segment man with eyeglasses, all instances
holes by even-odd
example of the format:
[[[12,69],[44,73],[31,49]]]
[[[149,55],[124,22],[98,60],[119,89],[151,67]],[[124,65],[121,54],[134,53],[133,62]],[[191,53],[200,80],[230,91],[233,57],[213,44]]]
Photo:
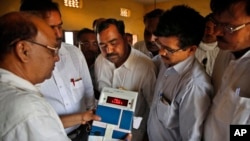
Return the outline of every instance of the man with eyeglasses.
[[[77,39],[78,41],[79,47],[84,55],[86,59],[89,68],[90,70],[93,66],[96,58],[100,53],[100,52],[97,41],[95,33],[93,30],[86,28],[84,28],[80,30],[77,35]]]
[[[42,82],[46,79],[50,78],[56,62],[59,61],[58,50],[58,45],[52,29],[41,19],[31,14],[18,12],[10,12],[0,17],[0,94],[0,108],[1,112],[0,117],[0,140],[5,141],[46,141],[51,140],[69,141],[62,124],[55,110],[45,100],[35,85]],[[42,65],[39,63],[43,62]]]
[[[96,35],[94,31],[90,29],[86,28],[84,28],[80,30],[77,35],[77,38],[80,50],[81,50],[85,57],[87,62],[90,73],[92,80],[95,80],[94,71],[94,64],[97,57],[100,53],[99,47],[97,41]],[[98,99],[99,99],[99,93],[95,91],[95,98]],[[94,81],[92,81],[93,85],[94,86],[95,86]]]
[[[87,140],[89,128],[88,122],[86,125],[86,115],[91,114],[92,110],[95,106],[95,100],[93,86],[88,67],[85,59],[83,55],[80,50],[76,47],[62,42],[63,33],[62,30],[62,24],[63,24],[60,11],[57,3],[53,2],[50,0],[23,0],[23,1],[20,7],[20,11],[36,11],[32,13],[40,14],[45,21],[49,24],[57,38],[58,45],[60,45],[59,53],[60,59],[56,64],[53,73],[52,78],[47,80],[39,85],[37,85],[41,91],[46,100],[51,104],[58,114],[64,126],[65,130],[70,138],[75,141],[82,140]]]
[[[177,5],[166,11],[163,14],[160,18],[156,31],[154,32],[156,45],[160,48],[159,55],[153,59],[158,62],[160,70],[157,79],[154,93],[154,97],[149,116],[147,129],[149,137],[149,141],[200,141],[203,131],[203,123],[207,114],[210,105],[212,92],[213,89],[209,77],[202,66],[195,57],[195,52],[203,35],[205,27],[205,19],[199,13],[189,6],[183,5]]]
[[[214,22],[216,25],[215,29],[219,48],[221,49],[216,60],[212,77],[212,81],[214,85],[215,90],[215,94],[213,100],[212,106],[205,123],[204,140],[207,141],[227,141],[231,140],[230,137],[230,125],[234,124],[235,125],[250,125],[250,89],[249,85],[250,81],[250,26],[250,4],[249,0],[211,0],[210,6],[214,16],[213,17]],[[237,140],[241,140],[243,137]]]

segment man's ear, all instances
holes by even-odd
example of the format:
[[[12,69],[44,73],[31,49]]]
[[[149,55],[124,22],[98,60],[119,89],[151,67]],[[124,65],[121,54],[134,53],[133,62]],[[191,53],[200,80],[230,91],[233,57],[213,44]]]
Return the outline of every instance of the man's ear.
[[[189,47],[190,56],[191,55],[195,54],[197,47],[196,45],[192,45],[191,47]]]
[[[125,34],[122,36],[124,41],[127,42],[128,42]]]
[[[29,57],[30,49],[30,45],[29,47],[25,41],[18,41],[16,44],[15,50],[14,48],[15,53],[19,59],[23,62],[28,62],[30,58]]]

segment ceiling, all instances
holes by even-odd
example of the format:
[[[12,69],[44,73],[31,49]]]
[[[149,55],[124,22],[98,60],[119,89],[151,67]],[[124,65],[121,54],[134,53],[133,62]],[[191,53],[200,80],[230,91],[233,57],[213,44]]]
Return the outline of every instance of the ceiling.
[[[154,4],[156,1],[156,3],[161,2],[166,2],[171,0],[135,0],[133,1],[139,2],[143,4]]]

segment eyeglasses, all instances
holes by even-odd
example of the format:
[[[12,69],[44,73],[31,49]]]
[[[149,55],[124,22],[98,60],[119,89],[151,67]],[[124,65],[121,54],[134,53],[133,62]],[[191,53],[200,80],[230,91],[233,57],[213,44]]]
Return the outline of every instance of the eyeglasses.
[[[226,29],[224,30],[230,33],[232,33],[241,29],[245,27],[250,24],[250,22],[244,24],[234,27],[233,27],[229,25],[228,25],[224,27]]]
[[[155,44],[159,49],[165,50],[163,51],[168,52],[171,54],[173,54],[181,50],[187,49],[186,48],[172,49],[166,46],[164,46],[157,40],[156,39]]]
[[[220,23],[215,20],[216,19],[211,18],[209,19],[216,25],[214,26],[218,28],[222,27],[223,28],[225,32],[232,33],[241,29],[245,27],[250,24],[250,22],[245,23],[238,26],[234,26],[227,24]]]
[[[57,56],[59,51],[59,47],[53,48],[55,47],[51,47],[47,45],[44,45],[40,43],[38,43],[34,41],[26,40],[28,42],[38,45],[42,47],[44,47],[50,50],[51,50],[53,56]]]
[[[89,42],[81,42],[80,40],[79,44],[83,46],[85,48],[90,48],[91,46],[98,47],[98,43],[96,42],[91,43]]]

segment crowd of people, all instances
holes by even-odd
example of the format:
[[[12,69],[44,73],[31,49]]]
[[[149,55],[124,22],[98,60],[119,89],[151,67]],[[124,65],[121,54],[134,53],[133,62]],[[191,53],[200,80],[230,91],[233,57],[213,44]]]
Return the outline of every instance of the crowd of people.
[[[246,0],[210,0],[211,13],[204,17],[195,9],[187,5],[175,5],[168,9],[155,9],[145,14],[143,18],[144,26],[144,40],[133,44],[133,34],[125,32],[125,25],[123,21],[111,17],[94,19],[92,29],[86,27],[80,30],[77,35],[78,47],[63,42],[62,16],[58,4],[50,0],[41,0],[37,1],[23,0],[20,6],[20,11],[13,11],[0,16],[0,108],[1,112],[0,119],[0,141],[71,141],[87,141],[93,120],[100,121],[102,117],[95,114],[96,105],[103,88],[108,87],[138,92],[138,99],[133,117],[142,119],[136,128],[132,128],[130,133],[124,136],[124,140],[133,141],[230,141],[230,125],[250,125],[250,90],[248,86],[250,75],[250,2]]]

